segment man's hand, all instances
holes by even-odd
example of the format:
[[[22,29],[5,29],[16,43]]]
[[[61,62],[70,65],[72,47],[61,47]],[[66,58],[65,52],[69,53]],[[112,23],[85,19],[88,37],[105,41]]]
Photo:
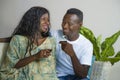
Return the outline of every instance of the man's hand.
[[[76,55],[74,53],[73,46],[66,41],[61,41],[59,42],[61,45],[62,50],[70,56],[73,57],[71,56]]]

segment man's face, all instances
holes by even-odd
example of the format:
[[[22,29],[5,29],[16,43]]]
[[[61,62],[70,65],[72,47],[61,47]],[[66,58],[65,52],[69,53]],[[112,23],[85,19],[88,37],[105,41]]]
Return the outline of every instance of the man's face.
[[[40,28],[41,34],[43,37],[47,37],[49,34],[49,25],[50,27],[49,16],[47,12],[46,14],[42,15],[40,19]]]
[[[79,19],[77,15],[73,14],[66,14],[63,19],[62,25],[63,33],[63,34],[67,36],[71,36],[79,32],[80,27],[82,24]]]

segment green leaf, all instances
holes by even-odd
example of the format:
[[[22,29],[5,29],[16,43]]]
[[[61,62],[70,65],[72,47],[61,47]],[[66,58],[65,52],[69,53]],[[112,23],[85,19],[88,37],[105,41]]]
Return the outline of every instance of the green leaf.
[[[119,61],[120,59],[120,51],[119,51],[114,58],[113,56],[115,55],[115,53],[113,45],[116,41],[120,35],[120,30],[111,36],[107,38],[106,38],[104,42],[103,41],[101,45],[101,35],[96,38],[92,31],[91,30],[87,28],[82,26],[80,30],[80,33],[92,42],[93,46],[93,52],[95,53],[93,53],[96,58],[97,61],[105,61],[103,62],[108,61],[110,61],[112,65],[113,63],[114,65],[114,63]],[[111,57],[112,55],[112,58],[109,57]]]
[[[96,40],[97,45],[99,48],[100,50],[101,46],[101,43],[102,35],[99,35]]]
[[[117,62],[120,61],[120,57],[116,57],[112,58],[104,58],[100,61],[110,61],[112,65]]]
[[[117,53],[115,57],[120,57],[120,51],[118,52]]]
[[[109,57],[114,55],[115,53],[113,46],[109,47],[109,48],[106,52],[106,57]]]
[[[102,43],[101,48],[102,49],[101,56],[103,57],[107,57],[108,54],[106,53],[111,51],[109,51],[112,46],[116,41],[120,35],[120,31],[119,31],[117,32],[110,37],[106,38],[104,42]],[[114,54],[115,54],[115,53],[114,52]]]

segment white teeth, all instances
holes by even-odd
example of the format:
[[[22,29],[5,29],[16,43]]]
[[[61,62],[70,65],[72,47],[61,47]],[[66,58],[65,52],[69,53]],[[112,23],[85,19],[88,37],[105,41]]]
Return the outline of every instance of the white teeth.
[[[49,26],[44,26],[44,28],[47,28]]]
[[[47,26],[43,26],[44,29],[47,29],[49,27]]]

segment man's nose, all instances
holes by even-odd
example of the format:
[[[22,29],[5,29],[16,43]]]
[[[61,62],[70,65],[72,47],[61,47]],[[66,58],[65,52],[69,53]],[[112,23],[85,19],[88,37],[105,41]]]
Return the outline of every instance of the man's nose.
[[[63,26],[63,28],[67,28],[68,27],[68,23],[65,23]]]

